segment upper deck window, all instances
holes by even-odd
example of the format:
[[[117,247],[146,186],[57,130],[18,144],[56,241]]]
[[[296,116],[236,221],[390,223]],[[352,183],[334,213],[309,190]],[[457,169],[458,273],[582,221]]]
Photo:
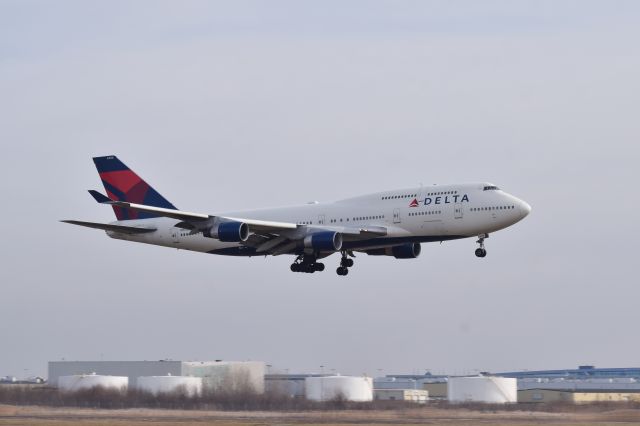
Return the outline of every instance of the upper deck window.
[[[482,189],[485,191],[490,190],[498,190],[500,189],[496,186],[486,186]]]

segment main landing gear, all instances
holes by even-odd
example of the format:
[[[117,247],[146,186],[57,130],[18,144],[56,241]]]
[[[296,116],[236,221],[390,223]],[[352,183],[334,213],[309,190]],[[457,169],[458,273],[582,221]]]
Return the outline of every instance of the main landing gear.
[[[347,253],[346,251],[342,251],[342,256],[340,264],[336,271],[338,275],[342,276],[346,276],[348,273],[348,268],[353,266],[354,264],[354,260],[347,257]],[[352,252],[350,255],[353,256]]]
[[[475,255],[480,258],[484,258],[487,254],[487,252],[484,246],[484,242],[485,238],[487,238],[490,236],[487,234],[482,234],[477,241],[478,245],[479,243],[479,248],[475,250]]]
[[[325,270],[325,265],[316,261],[316,257],[309,255],[299,255],[296,259],[290,268],[292,272],[296,272],[313,273],[317,271],[319,272]]]
[[[292,272],[298,272],[309,273],[320,272],[325,269],[325,265],[317,261],[316,255],[300,254],[296,259],[290,268]],[[339,276],[346,276],[349,272],[348,268],[352,267],[354,263],[353,259],[348,257],[355,257],[351,251],[341,251],[342,255],[340,265],[336,271]]]

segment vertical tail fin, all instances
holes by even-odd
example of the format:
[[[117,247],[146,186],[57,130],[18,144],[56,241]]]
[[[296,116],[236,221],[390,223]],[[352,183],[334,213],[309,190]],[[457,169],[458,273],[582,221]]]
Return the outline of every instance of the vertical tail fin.
[[[173,209],[177,208],[161,195],[130,169],[115,156],[105,156],[103,157],[94,157],[93,160],[108,196],[115,200],[124,201],[152,206]],[[123,209],[119,207],[113,206],[117,220],[144,219],[158,216],[151,213]]]

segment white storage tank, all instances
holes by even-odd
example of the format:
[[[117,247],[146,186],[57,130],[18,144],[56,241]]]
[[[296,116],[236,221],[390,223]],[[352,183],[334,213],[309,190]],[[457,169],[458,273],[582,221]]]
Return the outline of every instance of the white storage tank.
[[[138,377],[137,382],[137,388],[140,390],[150,392],[155,395],[162,393],[183,392],[189,396],[199,396],[202,392],[202,378],[200,377],[165,375],[167,376],[156,376]]]
[[[118,376],[98,375],[94,373],[90,374],[63,376],[58,377],[58,389],[64,391],[76,391],[94,388],[97,387],[122,391],[127,391],[129,378],[125,376]]]
[[[472,402],[492,403],[496,404],[513,403],[517,403],[517,379],[491,376],[473,376],[469,377],[449,377],[448,384],[448,401],[453,403]]]
[[[343,398],[349,401],[373,401],[373,378],[365,377],[343,376],[337,375],[335,376],[311,377],[305,378],[305,394],[307,399],[315,401],[326,401],[338,398]]]

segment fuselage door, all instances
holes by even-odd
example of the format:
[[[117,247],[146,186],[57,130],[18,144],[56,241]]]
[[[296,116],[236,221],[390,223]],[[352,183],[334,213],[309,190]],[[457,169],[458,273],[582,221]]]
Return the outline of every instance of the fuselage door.
[[[400,209],[394,209],[393,212],[393,223],[400,223],[401,221],[400,213]]]
[[[325,223],[325,216],[326,215],[322,214],[318,216],[318,224],[320,225],[324,225]]]
[[[454,217],[457,219],[462,219],[463,217],[463,212],[461,203],[455,203],[454,208]]]
[[[174,227],[171,230],[171,234],[173,243],[179,243],[179,234],[180,230],[178,228]]]

